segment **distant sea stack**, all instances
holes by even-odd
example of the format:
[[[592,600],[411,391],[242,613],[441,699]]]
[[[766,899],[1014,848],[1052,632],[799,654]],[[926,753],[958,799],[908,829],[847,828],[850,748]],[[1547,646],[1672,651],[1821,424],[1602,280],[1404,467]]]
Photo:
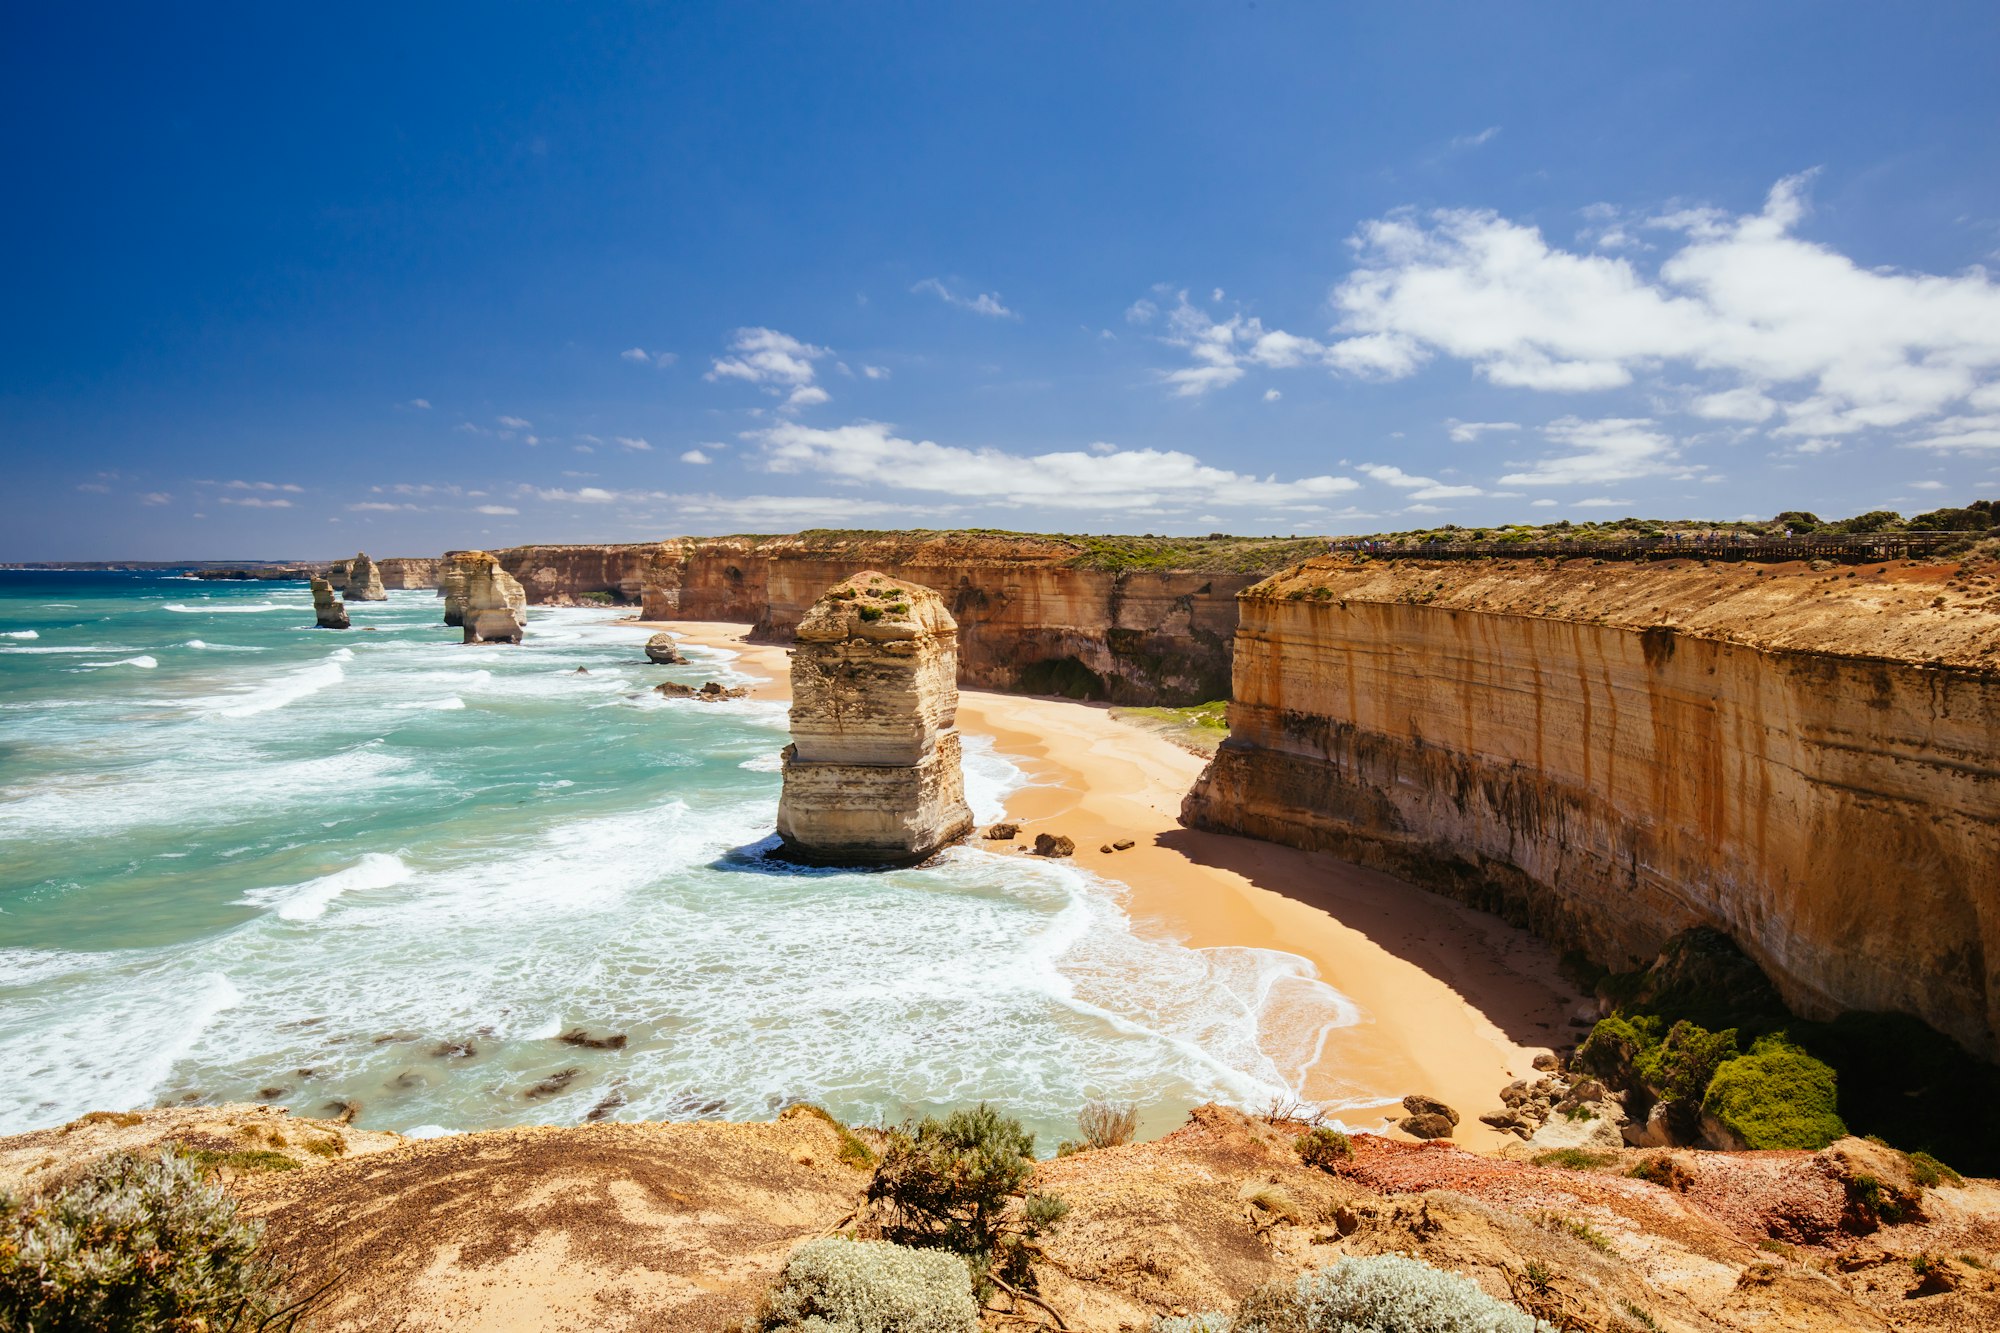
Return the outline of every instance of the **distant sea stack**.
[[[454,553],[451,568],[446,577],[446,623],[451,624],[455,600],[467,643],[493,642],[520,643],[527,621],[525,592],[493,555],[480,551]]]
[[[310,580],[317,628],[343,630],[350,628],[350,620],[343,601],[337,597],[331,584],[327,579],[315,577]]]
[[[386,593],[381,575],[374,562],[364,553],[359,553],[352,561],[348,570],[344,592],[347,600],[372,601],[387,601]]]
[[[818,865],[890,865],[915,863],[970,832],[973,818],[965,800],[956,714],[957,626],[941,597],[932,590],[871,571],[854,575],[826,591],[799,623],[792,665],[791,745],[785,749],[778,830],[788,857]]]

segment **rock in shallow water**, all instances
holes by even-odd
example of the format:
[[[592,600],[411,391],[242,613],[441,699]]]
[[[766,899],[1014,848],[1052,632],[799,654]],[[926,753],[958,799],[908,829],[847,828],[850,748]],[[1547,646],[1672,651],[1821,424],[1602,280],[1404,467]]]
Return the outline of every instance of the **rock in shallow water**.
[[[679,665],[686,664],[687,659],[682,655],[673,636],[665,631],[652,635],[644,646],[645,656],[654,664],[669,665]]]
[[[917,862],[970,832],[973,818],[964,797],[956,714],[957,625],[937,592],[866,571],[843,581],[823,595],[799,625],[792,663],[791,745],[785,749],[778,831],[788,857],[820,864],[882,865]]]

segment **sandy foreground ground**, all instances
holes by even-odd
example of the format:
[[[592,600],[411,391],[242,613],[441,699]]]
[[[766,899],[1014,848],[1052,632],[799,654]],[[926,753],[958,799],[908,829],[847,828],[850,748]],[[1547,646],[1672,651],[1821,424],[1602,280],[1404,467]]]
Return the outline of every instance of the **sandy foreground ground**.
[[[1462,1113],[1456,1142],[1486,1151],[1517,1141],[1475,1120],[1500,1105],[1498,1093],[1512,1079],[1531,1076],[1532,1057],[1574,1037],[1570,1019],[1583,1011],[1583,999],[1560,978],[1551,947],[1485,913],[1330,856],[1180,827],[1178,809],[1204,761],[1151,731],[1118,721],[1100,704],[961,690],[958,724],[963,734],[993,737],[997,750],[1027,771],[1031,783],[1007,798],[1008,819],[1021,823],[1024,844],[1044,830],[1076,841],[1075,865],[1127,886],[1126,908],[1141,934],[1173,938],[1192,948],[1263,948],[1297,955],[1362,1011],[1360,1022],[1332,1030],[1303,1081],[1305,1098],[1344,1104],[1338,1118],[1353,1128],[1381,1131],[1404,1114],[1397,1099],[1414,1091],[1436,1096]],[[752,690],[755,698],[789,698],[789,659],[785,647],[746,642],[748,627],[702,622],[624,622],[739,654],[737,668],[770,679]],[[1125,838],[1137,844],[1127,851],[1106,853],[1100,847]]]

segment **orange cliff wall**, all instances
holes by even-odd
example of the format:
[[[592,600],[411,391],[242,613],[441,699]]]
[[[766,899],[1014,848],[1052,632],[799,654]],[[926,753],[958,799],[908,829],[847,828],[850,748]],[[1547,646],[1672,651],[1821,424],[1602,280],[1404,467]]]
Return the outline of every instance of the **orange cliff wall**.
[[[858,570],[877,569],[939,591],[960,623],[961,682],[970,687],[1052,689],[1050,667],[1074,686],[1079,665],[1097,678],[1099,696],[1128,703],[1195,703],[1226,696],[1238,593],[1263,575],[1257,572],[1104,571],[1078,567],[1079,547],[1066,541],[1030,536],[811,533],[793,536],[680,539],[629,545],[536,545],[494,552],[535,604],[570,604],[604,597],[638,605],[645,620],[711,620],[753,624],[758,639],[787,643],[804,612],[828,587]]]
[[[2000,594],[1991,571],[1904,564],[1835,568],[1478,561],[1466,564],[1319,558],[1246,592],[1236,642],[1230,736],[1184,804],[1184,822],[1334,852],[1508,915],[1615,968],[1649,958],[1672,933],[1698,923],[1725,930],[1771,974],[1795,1009],[1812,1017],[1858,1008],[1913,1013],[1989,1058],[2000,1057]]]

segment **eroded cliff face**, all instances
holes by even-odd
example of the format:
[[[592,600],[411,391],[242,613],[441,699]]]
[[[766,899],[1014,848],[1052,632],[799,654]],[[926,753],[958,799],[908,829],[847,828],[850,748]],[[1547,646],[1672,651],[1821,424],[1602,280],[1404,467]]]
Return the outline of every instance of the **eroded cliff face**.
[[[776,826],[789,856],[821,864],[898,864],[921,860],[971,832],[972,816],[964,796],[960,740],[955,728],[957,701],[956,626],[938,594],[906,580],[866,570],[825,590],[800,625],[792,658],[791,745],[784,750],[783,785]]]
[[[344,590],[347,600],[360,601],[386,601],[384,584],[375,562],[363,553],[357,555],[349,564]]]
[[[1989,570],[1895,564],[1862,569],[1487,561],[1464,565],[1320,558],[1247,592],[1236,642],[1230,735],[1183,808],[1185,822],[1334,852],[1513,916],[1613,967],[1650,957],[1673,932],[1702,923],[1725,931],[1771,975],[1796,1010],[1817,1017],[1852,1008],[1912,1013],[1989,1058],[2000,1057],[2000,595]]]
[[[763,641],[790,642],[803,616],[826,587],[863,569],[879,570],[938,590],[958,624],[961,681],[968,686],[1078,695],[1131,703],[1192,703],[1226,697],[1237,594],[1262,573],[1093,569],[1077,564],[1082,549],[1069,541],[1029,536],[813,533],[771,538],[678,539],[646,548],[640,593],[645,618],[750,622]]]
[[[384,589],[394,590],[426,590],[439,588],[440,567],[444,562],[436,558],[390,557],[375,563]]]
[[[507,573],[521,585],[532,605],[570,605],[609,597],[613,602],[638,604],[644,572],[660,543],[642,543],[626,545],[539,545],[508,548],[493,552]]]

